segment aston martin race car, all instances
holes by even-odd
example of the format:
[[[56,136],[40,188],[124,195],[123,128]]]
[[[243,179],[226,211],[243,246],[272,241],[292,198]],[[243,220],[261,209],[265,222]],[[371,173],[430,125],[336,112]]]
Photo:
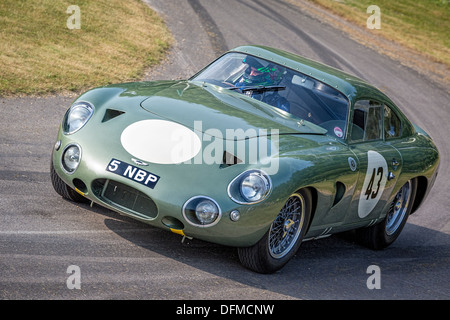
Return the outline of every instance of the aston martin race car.
[[[91,202],[157,227],[188,237],[238,248],[238,256],[245,267],[260,273],[272,273],[282,268],[295,254],[303,241],[351,230],[361,243],[373,249],[384,249],[396,240],[411,213],[416,212],[429,193],[438,173],[439,153],[430,136],[423,130],[409,121],[395,103],[379,90],[358,78],[317,62],[283,51],[261,46],[241,46],[227,52],[186,81],[137,82],[108,85],[90,90],[77,98],[65,114],[52,152],[51,175],[54,190],[63,197],[78,202]]]

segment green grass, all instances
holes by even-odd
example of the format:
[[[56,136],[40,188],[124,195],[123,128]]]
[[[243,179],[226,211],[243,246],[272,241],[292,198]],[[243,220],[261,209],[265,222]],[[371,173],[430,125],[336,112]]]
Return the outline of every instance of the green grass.
[[[448,0],[338,0],[309,0],[312,2],[319,4],[347,20],[365,28],[367,19],[371,15],[365,12],[370,5],[376,5],[380,8],[381,16],[381,29],[367,29],[369,32],[376,33],[388,39],[392,40],[431,58],[433,60],[450,66],[450,4]]]
[[[69,92],[77,92],[92,87],[110,83],[135,80],[141,78],[146,68],[158,62],[162,59],[172,40],[171,36],[161,18],[146,5],[138,0],[32,0],[0,0],[0,96],[27,94],[39,94]],[[80,7],[81,28],[72,30],[67,27],[67,21],[71,14],[66,12],[67,8],[75,4]]]

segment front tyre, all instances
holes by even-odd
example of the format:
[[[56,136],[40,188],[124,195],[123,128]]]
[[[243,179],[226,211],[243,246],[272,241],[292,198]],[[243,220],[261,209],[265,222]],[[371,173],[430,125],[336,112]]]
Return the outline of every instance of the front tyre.
[[[405,224],[412,209],[417,189],[417,182],[416,178],[411,180],[407,181],[397,193],[390,205],[385,218],[382,222],[373,226],[356,230],[356,234],[359,241],[364,245],[375,250],[379,250],[387,247],[393,243],[399,236]]]
[[[50,168],[50,174],[53,187],[56,192],[61,196],[66,199],[74,202],[85,203],[89,202],[89,200],[76,192],[76,191],[71,188],[58,176],[54,168],[53,161],[51,161]]]
[[[282,268],[294,255],[300,246],[308,225],[311,214],[311,207],[312,198],[309,189],[304,189],[291,195],[273,222],[267,233],[262,237],[260,241],[253,246],[244,248],[238,248],[238,253],[241,263],[247,268],[260,273],[272,273]]]

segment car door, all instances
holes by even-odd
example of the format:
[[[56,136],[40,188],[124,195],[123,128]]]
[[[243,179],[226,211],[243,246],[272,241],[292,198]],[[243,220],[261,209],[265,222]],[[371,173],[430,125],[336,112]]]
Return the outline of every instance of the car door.
[[[346,221],[349,223],[360,223],[364,221],[369,221],[376,222],[387,205],[400,172],[402,164],[401,155],[385,138],[386,130],[391,132],[391,134],[396,134],[396,128],[385,128],[385,106],[381,103],[377,101],[368,99],[358,101],[354,104],[349,136],[349,147],[355,157],[355,170],[358,170],[358,174],[357,183]]]

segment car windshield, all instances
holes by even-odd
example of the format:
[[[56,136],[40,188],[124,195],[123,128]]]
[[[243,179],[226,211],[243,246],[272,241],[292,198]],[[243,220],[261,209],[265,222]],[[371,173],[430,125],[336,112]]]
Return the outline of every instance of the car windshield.
[[[330,86],[301,73],[266,60],[242,53],[233,52],[224,55],[190,80],[200,81],[217,85],[227,89],[232,90],[259,100],[284,111],[297,118],[306,120],[327,129],[331,135],[343,139],[347,123],[348,101],[344,95]]]

